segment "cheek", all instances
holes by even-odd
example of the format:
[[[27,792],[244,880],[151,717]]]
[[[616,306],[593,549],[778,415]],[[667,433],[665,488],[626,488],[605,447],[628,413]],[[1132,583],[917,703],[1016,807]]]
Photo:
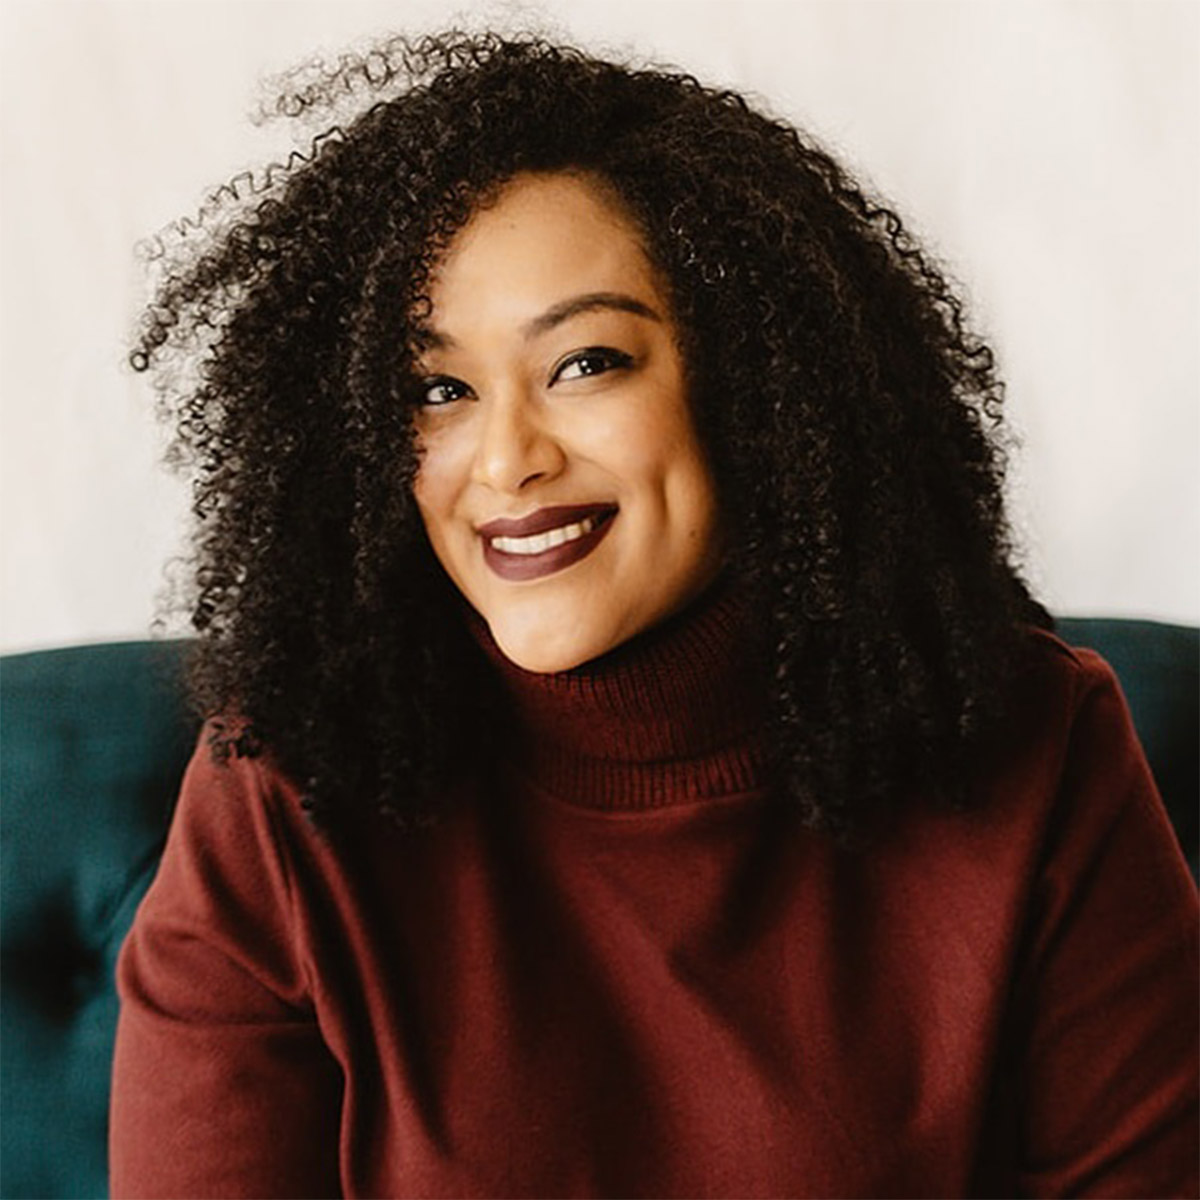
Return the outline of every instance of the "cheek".
[[[659,394],[640,397],[637,403],[629,404],[616,411],[606,410],[579,440],[581,445],[586,442],[593,457],[602,459],[614,473],[634,482],[647,483],[662,482],[681,470],[689,470],[699,452],[688,414],[673,397]]]
[[[471,527],[457,518],[458,500],[462,489],[457,483],[453,460],[443,453],[444,447],[429,446],[423,455],[412,491],[433,555],[459,590],[466,594],[470,575],[467,539]]]
[[[671,507],[673,525],[683,540],[688,558],[697,554],[705,555],[711,550],[715,552],[720,541],[720,517],[715,488],[710,474],[704,462],[695,456],[686,466],[682,466],[675,476]]]
[[[461,473],[453,439],[442,436],[424,436],[418,439],[419,466],[413,485],[413,494],[430,537],[435,537],[437,524],[451,516],[460,487],[457,481]]]
[[[689,422],[679,421],[669,430],[665,430],[655,470],[670,530],[678,539],[677,548],[687,559],[704,552],[720,539],[720,514],[715,482],[706,455]]]
[[[682,524],[704,523],[715,502],[714,487],[706,456],[698,441],[687,412],[667,412],[648,425],[644,419],[623,430],[613,443],[614,453],[621,456],[627,478],[638,481],[654,490],[669,510],[671,519]]]

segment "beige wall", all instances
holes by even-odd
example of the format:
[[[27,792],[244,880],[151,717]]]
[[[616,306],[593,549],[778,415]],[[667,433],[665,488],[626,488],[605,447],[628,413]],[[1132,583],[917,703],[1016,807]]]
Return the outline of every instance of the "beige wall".
[[[526,14],[592,46],[630,47],[756,94],[821,135],[895,201],[968,287],[978,318],[1000,348],[1012,415],[1026,442],[1014,499],[1033,577],[1056,610],[1200,621],[1200,312],[1199,5],[1158,0],[784,0],[557,0],[538,9],[420,2],[300,3],[289,0],[38,0],[1,5],[0,392],[2,408],[0,649],[146,634],[166,559],[178,549],[184,502],[179,486],[161,474],[149,392],[123,369],[123,340],[142,288],[133,243],[193,207],[208,185],[278,150],[281,133],[249,125],[258,79],[324,46],[334,50],[375,31]]]

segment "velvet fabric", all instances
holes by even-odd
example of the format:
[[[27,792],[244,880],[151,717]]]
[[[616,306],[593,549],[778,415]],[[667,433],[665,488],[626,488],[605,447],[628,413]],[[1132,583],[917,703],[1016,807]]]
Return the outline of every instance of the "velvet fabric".
[[[8,656],[0,664],[0,777],[4,789],[0,814],[0,1048],[0,1195],[14,1197],[96,1197],[106,1193],[109,1084],[117,1002],[112,971],[137,905],[155,873],[181,776],[195,741],[196,723],[189,718],[178,684],[183,643],[139,643],[74,647]]]
[[[111,968],[141,895],[153,876],[170,812],[197,733],[178,688],[179,661],[187,643],[129,642],[31,652],[0,657],[0,971],[0,1194],[5,1196],[102,1197],[107,1193],[107,1125],[112,1048],[117,1005]],[[1200,721],[1200,636],[1195,628],[1112,618],[1076,618],[1059,621],[1065,641],[1098,649],[1115,667],[1180,839],[1195,871]]]

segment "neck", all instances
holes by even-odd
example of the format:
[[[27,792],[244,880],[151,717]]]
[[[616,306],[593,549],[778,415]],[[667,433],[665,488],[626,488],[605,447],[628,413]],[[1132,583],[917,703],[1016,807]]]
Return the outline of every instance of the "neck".
[[[762,735],[766,695],[766,661],[754,605],[745,589],[723,577],[686,610],[601,657],[572,670],[550,674],[529,673],[506,659],[481,622],[475,622],[476,636],[501,677],[513,719],[508,740],[521,771],[555,796],[583,806],[610,809],[643,809],[751,792],[764,786],[765,747]]]

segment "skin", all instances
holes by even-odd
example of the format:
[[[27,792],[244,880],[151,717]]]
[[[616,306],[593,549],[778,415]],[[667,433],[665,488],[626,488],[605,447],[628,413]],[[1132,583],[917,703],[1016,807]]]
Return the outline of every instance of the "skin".
[[[518,175],[454,237],[431,280],[429,338],[419,361],[426,389],[415,419],[422,458],[414,491],[430,542],[443,568],[487,624],[502,652],[521,668],[542,673],[569,669],[601,656],[682,608],[712,581],[721,565],[718,507],[712,476],[690,414],[685,366],[667,296],[631,219],[600,185],[579,175]],[[522,518],[551,505],[616,505],[609,529],[588,556],[542,577],[513,581],[489,567],[479,527],[497,518]]]

